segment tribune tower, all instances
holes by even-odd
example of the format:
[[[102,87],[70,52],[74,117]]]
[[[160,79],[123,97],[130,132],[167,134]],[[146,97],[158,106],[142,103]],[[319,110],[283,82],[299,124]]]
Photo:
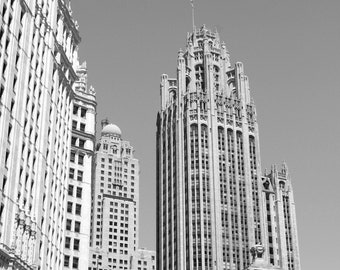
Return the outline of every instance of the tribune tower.
[[[210,31],[203,26],[187,36],[186,52],[179,50],[177,64],[177,79],[172,79],[163,74],[161,80],[161,108],[157,118],[157,270],[176,269],[247,269],[252,261],[251,248],[261,243],[265,250],[263,258],[277,268],[290,269],[300,269],[298,250],[295,211],[292,193],[288,190],[275,193],[272,183],[277,182],[278,172],[262,177],[260,158],[259,137],[255,106],[250,94],[248,77],[244,73],[243,63],[238,62],[233,66],[230,61],[230,57],[225,45],[220,39],[218,33]],[[283,199],[277,196],[287,196],[286,207],[282,205]],[[280,231],[281,237],[273,236],[273,231]],[[280,201],[280,211],[275,209],[277,201]],[[288,263],[286,253],[292,259]],[[290,185],[290,180],[285,178],[289,183],[282,186]],[[281,184],[276,184],[278,191]],[[285,222],[289,218],[291,223]]]

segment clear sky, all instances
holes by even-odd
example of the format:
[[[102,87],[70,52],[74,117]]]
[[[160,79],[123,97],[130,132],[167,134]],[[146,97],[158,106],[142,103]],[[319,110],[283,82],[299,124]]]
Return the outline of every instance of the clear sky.
[[[339,93],[340,63],[340,0],[196,0],[196,26],[206,25],[209,29],[217,29],[228,47],[233,63],[240,61],[244,63],[246,73],[249,77],[252,94],[256,104],[259,124],[262,168],[270,168],[271,164],[286,161],[292,178],[296,205],[302,269],[310,270],[329,269],[339,269],[340,217],[340,122]],[[141,163],[140,246],[155,250],[155,147],[156,115],[159,108],[159,86],[161,73],[167,73],[171,77],[175,76],[178,49],[184,49],[187,32],[192,30],[190,0],[72,0],[73,15],[78,20],[83,41],[80,47],[80,58],[87,61],[89,72],[89,82],[96,88],[98,105],[97,123],[106,116],[122,129],[124,140],[130,140]]]

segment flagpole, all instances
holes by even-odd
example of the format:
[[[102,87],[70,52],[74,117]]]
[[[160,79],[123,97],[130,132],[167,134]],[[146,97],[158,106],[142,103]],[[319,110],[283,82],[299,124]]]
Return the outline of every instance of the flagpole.
[[[194,0],[190,0],[192,8],[192,21],[193,31],[195,31],[195,21],[194,16],[195,18],[194,7]]]

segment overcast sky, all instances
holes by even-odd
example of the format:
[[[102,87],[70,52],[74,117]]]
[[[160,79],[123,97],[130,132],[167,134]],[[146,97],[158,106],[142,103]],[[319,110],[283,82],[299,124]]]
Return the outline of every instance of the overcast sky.
[[[340,0],[196,0],[196,26],[206,25],[209,29],[217,29],[230,52],[232,62],[241,61],[250,80],[251,91],[256,104],[259,124],[262,168],[270,168],[271,164],[286,161],[292,178],[296,205],[302,269],[312,270],[338,269],[340,234],[340,178],[339,174],[340,166],[339,80],[340,76]],[[80,55],[82,61],[87,60],[89,72],[89,80],[96,90],[98,105],[97,123],[106,116],[123,130],[123,139],[130,141],[141,164],[140,193],[140,246],[155,250],[155,147],[156,115],[159,108],[159,86],[161,73],[167,73],[171,77],[175,76],[178,49],[185,48],[186,34],[192,30],[190,0],[72,0],[73,14],[79,23],[82,40]]]

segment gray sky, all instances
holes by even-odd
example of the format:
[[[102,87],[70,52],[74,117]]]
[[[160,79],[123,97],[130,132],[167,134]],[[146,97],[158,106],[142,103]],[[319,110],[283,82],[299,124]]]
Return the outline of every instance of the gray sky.
[[[221,39],[226,42],[233,63],[240,61],[244,63],[246,73],[249,77],[252,94],[256,102],[260,132],[262,168],[270,168],[271,164],[286,161],[292,176],[297,213],[302,269],[338,269],[340,234],[340,201],[339,197],[340,179],[338,171],[340,167],[339,83],[340,59],[340,0],[280,0],[196,0],[196,26],[206,25],[210,29],[218,29]],[[160,75],[165,72],[171,77],[175,76],[178,49],[185,47],[186,33],[192,30],[190,0],[72,0],[73,15],[78,20],[83,41],[80,48],[80,58],[88,63],[90,84],[94,86],[97,92],[98,109],[97,122],[106,117],[122,129],[124,139],[131,142],[141,163],[140,246],[155,250],[155,122],[159,104],[159,91]]]

